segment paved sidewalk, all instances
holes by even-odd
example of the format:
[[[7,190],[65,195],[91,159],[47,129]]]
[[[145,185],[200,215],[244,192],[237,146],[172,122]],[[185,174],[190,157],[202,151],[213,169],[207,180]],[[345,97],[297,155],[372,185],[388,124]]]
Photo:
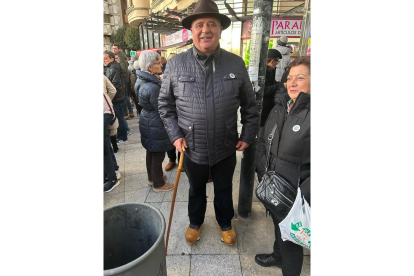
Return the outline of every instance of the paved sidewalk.
[[[167,260],[167,276],[238,276],[271,275],[282,276],[281,269],[275,267],[265,268],[255,263],[254,256],[258,253],[269,253],[273,251],[274,233],[272,219],[265,216],[265,209],[255,196],[253,196],[252,213],[251,218],[245,219],[238,216],[237,212],[240,178],[241,152],[237,152],[237,164],[233,179],[233,197],[235,216],[233,224],[237,235],[237,243],[231,247],[220,241],[221,235],[215,220],[213,201],[214,197],[213,183],[207,183],[207,189],[208,201],[205,221],[200,236],[200,241],[190,246],[185,239],[185,232],[189,223],[187,212],[189,181],[185,173],[181,173],[175,204],[174,212],[169,241]],[[138,117],[127,120],[132,134],[128,138],[128,143],[119,145],[119,151],[115,154],[122,175],[121,184],[109,193],[104,194],[104,209],[121,203],[132,202],[147,203],[159,209],[164,216],[167,226],[170,212],[173,191],[158,193],[154,193],[148,183],[145,161],[146,150],[141,145],[138,122]],[[304,249],[304,261],[301,276],[310,276],[310,251]],[[174,183],[177,170],[177,165],[173,170],[166,172],[167,182]],[[167,154],[163,164],[163,169],[168,162]]]

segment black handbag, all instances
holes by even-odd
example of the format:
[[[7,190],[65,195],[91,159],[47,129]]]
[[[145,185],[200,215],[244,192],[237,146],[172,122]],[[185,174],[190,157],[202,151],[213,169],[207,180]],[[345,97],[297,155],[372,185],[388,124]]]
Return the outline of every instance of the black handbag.
[[[271,213],[281,222],[288,214],[292,207],[296,197],[297,191],[293,186],[281,176],[276,173],[277,172],[267,170],[269,165],[270,155],[270,150],[273,139],[277,127],[276,123],[273,128],[271,133],[268,138],[268,148],[267,153],[266,172],[261,181],[258,185],[256,189],[256,196]]]

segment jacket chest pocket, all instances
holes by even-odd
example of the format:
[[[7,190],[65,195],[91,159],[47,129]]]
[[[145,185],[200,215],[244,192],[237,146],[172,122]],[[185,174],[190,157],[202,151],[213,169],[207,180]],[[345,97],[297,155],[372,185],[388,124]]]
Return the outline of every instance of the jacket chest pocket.
[[[223,81],[224,90],[226,95],[231,95],[237,97],[235,98],[239,98],[239,79],[238,75],[231,73],[230,74],[226,74],[222,77]]]
[[[178,91],[179,97],[187,96],[191,96],[193,94],[194,88],[195,78],[190,76],[182,76],[178,78]]]

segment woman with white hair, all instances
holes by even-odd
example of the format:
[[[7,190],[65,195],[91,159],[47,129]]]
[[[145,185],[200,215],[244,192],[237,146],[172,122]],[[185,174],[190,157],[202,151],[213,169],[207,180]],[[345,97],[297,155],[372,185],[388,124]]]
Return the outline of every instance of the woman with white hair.
[[[163,123],[158,112],[158,98],[161,85],[161,79],[158,75],[162,73],[162,67],[160,55],[151,51],[142,51],[138,61],[141,70],[137,70],[137,80],[134,88],[142,109],[140,116],[139,126],[141,135],[141,142],[143,146],[147,151],[146,156],[146,162],[149,185],[153,185],[153,192],[164,192],[174,189],[174,184],[164,182],[167,176],[163,175],[162,163],[165,157],[165,153],[174,148],[166,131]]]

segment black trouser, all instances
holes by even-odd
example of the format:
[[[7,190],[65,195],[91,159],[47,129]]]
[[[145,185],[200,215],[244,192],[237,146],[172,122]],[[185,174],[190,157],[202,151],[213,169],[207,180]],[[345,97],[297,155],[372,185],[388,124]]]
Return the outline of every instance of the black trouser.
[[[113,181],[117,180],[115,171],[119,168],[117,164],[115,156],[112,149],[111,144],[108,127],[114,115],[110,114],[104,114],[104,178],[106,177],[109,181]]]
[[[283,276],[299,276],[301,272],[303,261],[303,248],[299,245],[293,243],[289,241],[282,241],[281,234],[279,226],[280,221],[275,218],[271,212],[271,214],[275,229],[275,237],[273,257],[277,259],[282,259],[282,272]]]
[[[180,159],[180,154],[182,153],[178,152],[178,158],[177,160],[176,150],[175,146],[172,150],[168,151],[167,150],[168,159],[169,157],[169,162],[177,162],[175,161]]]
[[[151,152],[147,150],[146,158],[146,162],[148,178],[149,181],[153,181],[153,186],[154,188],[158,188],[164,186],[165,182],[163,178],[163,174],[162,163],[165,157],[165,152]]]
[[[190,224],[200,226],[203,224],[205,216],[207,202],[206,195],[206,184],[208,180],[210,170],[214,184],[214,204],[216,219],[221,228],[223,228],[231,226],[231,220],[234,216],[234,213],[232,197],[232,180],[236,164],[236,152],[229,157],[210,167],[209,165],[200,165],[193,162],[185,155],[184,156],[183,165],[189,180],[190,185],[189,194],[189,200],[188,209]]]
[[[117,152],[119,148],[118,149],[116,138],[117,140],[117,135],[113,135],[115,136],[110,136],[110,140],[112,145],[113,150],[116,152]]]

